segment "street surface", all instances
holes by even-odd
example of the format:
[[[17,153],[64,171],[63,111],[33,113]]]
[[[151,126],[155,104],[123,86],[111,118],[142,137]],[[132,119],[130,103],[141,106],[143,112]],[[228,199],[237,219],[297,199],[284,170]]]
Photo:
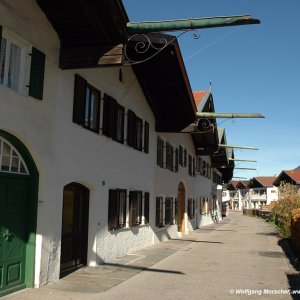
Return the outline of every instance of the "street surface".
[[[299,299],[299,296],[288,294],[300,288],[299,283],[299,275],[290,264],[282,249],[278,244],[279,239],[272,227],[263,220],[255,217],[244,216],[239,212],[233,212],[220,223],[201,228],[186,236],[143,249],[107,265],[102,265],[96,268],[87,267],[79,270],[62,279],[55,283],[39,289],[31,289],[19,292],[4,298],[15,300],[23,299],[28,300],[83,299],[113,299],[131,300],[138,299],[235,299]]]

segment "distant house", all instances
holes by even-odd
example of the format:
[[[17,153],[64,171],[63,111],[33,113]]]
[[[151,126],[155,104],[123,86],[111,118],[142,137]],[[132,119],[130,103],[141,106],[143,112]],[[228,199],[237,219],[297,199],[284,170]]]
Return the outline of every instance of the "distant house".
[[[248,185],[250,189],[249,193],[251,208],[258,208],[262,205],[268,205],[273,201],[279,200],[278,199],[278,189],[277,187],[273,185],[273,183],[276,178],[275,176],[270,177],[264,176],[266,177],[255,177],[251,179]]]
[[[237,190],[238,188],[239,198],[239,208],[240,210],[244,208],[249,208],[250,206],[250,196],[249,194],[250,190],[248,186],[250,181],[239,181],[236,186]]]
[[[294,169],[296,170],[285,170],[280,173],[274,181],[273,184],[278,187],[280,186],[281,182],[289,183],[292,185],[294,185],[300,188],[300,170]]]
[[[244,208],[259,208],[263,205],[267,205],[274,201],[278,200],[278,191],[277,187],[273,185],[274,177],[255,177],[248,181],[230,181],[228,185],[223,189],[223,195],[222,202],[228,201],[230,209],[237,210],[241,210]]]

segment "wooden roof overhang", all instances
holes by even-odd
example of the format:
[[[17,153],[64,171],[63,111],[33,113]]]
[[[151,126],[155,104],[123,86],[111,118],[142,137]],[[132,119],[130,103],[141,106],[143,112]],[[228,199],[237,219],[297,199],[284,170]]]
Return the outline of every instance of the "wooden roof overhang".
[[[218,168],[223,167],[229,166],[229,157],[230,149],[222,147],[218,147],[218,150],[211,155],[211,161],[212,167]],[[218,128],[218,136],[219,144],[227,144],[225,132],[225,129],[223,128]]]
[[[229,160],[227,165],[223,166],[219,168],[216,169],[221,172],[222,176],[222,179],[225,184],[231,180],[232,180],[234,171],[235,164],[233,160]],[[232,148],[228,148],[227,151],[228,158],[230,158],[234,159],[234,152]]]
[[[39,5],[58,34],[60,41],[60,49],[59,66],[63,69],[86,68],[96,67],[104,65],[114,65],[123,63],[123,45],[128,37],[126,26],[128,18],[121,0],[36,0]]]
[[[283,170],[275,180],[274,183],[273,181],[274,186],[280,186],[281,182],[290,183],[291,185],[295,185],[300,183],[298,182],[297,182],[292,178],[284,171]]]
[[[237,188],[242,189],[249,189],[248,185],[249,183],[249,181],[239,181],[236,186]]]
[[[217,151],[218,151],[219,138],[218,135],[217,123],[215,118],[199,118],[198,121],[198,126],[199,130],[194,132],[192,135],[194,142],[197,147],[197,155],[211,155]],[[211,91],[207,96],[208,97],[204,97],[197,107],[198,111],[205,112],[215,112],[213,98]],[[206,129],[207,124],[210,124],[210,128]]]
[[[195,121],[196,106],[194,100],[189,81],[179,47],[177,40],[173,36],[156,33],[147,35],[155,47],[162,47],[160,42],[163,37],[170,43],[158,54],[148,60],[146,59],[156,52],[150,49],[146,56],[135,51],[135,47],[140,40],[133,38],[128,45],[128,55],[132,59],[142,63],[133,64],[133,68],[135,72],[149,104],[155,116],[156,120],[155,130],[159,132],[179,132],[184,128]]]
[[[248,185],[249,188],[262,188],[265,186],[260,182],[259,182],[255,177],[251,179]]]

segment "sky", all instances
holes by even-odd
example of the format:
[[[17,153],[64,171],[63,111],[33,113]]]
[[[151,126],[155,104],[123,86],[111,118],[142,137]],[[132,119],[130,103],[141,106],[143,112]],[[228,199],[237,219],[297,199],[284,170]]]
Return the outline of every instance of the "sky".
[[[298,21],[300,10],[300,0],[158,0],[122,0],[130,21],[153,21],[188,18],[197,18],[248,14],[261,21],[261,25],[253,25],[217,28],[203,29],[198,31],[200,38],[195,40],[191,32],[182,35],[178,39],[192,90],[209,90],[211,80],[215,108],[216,112],[262,113],[266,119],[218,119],[219,127],[224,127],[226,131],[227,144],[257,147],[259,150],[235,150],[235,158],[257,160],[255,163],[236,162],[236,167],[245,168],[255,168],[255,170],[234,170],[234,177],[251,178],[257,176],[270,176],[277,175],[283,170],[291,170],[300,165],[300,26]]]

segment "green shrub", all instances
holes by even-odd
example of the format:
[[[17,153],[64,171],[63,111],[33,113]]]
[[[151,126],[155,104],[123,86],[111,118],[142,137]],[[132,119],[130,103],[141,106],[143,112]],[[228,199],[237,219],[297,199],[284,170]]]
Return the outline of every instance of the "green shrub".
[[[294,210],[300,208],[300,194],[297,188],[291,184],[282,182],[279,189],[279,197],[278,201],[272,203],[271,208],[274,215],[274,219],[275,223],[280,229],[280,234],[284,237],[289,238],[291,235],[291,220],[292,214]]]

